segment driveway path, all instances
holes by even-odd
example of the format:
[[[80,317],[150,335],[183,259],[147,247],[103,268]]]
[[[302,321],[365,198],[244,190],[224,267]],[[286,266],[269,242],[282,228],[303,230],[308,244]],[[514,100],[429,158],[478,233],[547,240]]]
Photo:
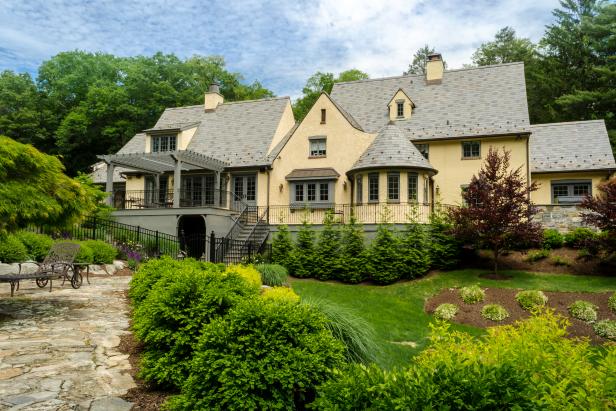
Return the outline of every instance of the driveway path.
[[[131,405],[118,397],[136,385],[129,373],[130,367],[128,356],[117,351],[121,335],[128,332],[128,309],[124,296],[130,277],[124,276],[106,276],[102,277],[91,277],[91,285],[85,284],[78,290],[72,289],[69,284],[59,287],[60,282],[54,282],[54,290],[50,293],[45,289],[38,289],[33,282],[23,282],[15,297],[11,299],[8,284],[0,284],[0,410],[66,410],[117,411],[130,409]]]

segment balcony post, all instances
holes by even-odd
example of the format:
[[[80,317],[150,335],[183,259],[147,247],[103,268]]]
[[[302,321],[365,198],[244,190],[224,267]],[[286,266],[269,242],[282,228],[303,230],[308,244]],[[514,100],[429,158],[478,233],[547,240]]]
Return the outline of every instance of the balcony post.
[[[221,195],[220,188],[221,174],[219,171],[215,171],[214,192],[214,206],[216,207],[220,207],[221,205]]]
[[[176,156],[175,159],[174,179],[173,186],[173,208],[179,208],[180,204],[180,200],[181,178],[181,161]]]
[[[113,177],[115,168],[115,164],[107,163],[107,169],[106,190],[105,190],[108,194],[107,203],[109,206],[113,206]]]

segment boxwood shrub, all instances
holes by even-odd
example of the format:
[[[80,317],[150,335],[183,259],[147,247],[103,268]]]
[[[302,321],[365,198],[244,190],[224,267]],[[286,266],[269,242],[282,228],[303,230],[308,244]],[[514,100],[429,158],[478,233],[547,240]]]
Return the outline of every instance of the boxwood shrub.
[[[575,229],[570,231],[564,235],[564,243],[569,247],[580,249],[588,246],[590,242],[596,238],[596,233],[590,229],[585,227],[579,227]]]
[[[94,252],[85,242],[77,241],[70,241],[75,242],[79,244],[80,246],[78,253],[76,256],[74,261],[78,263],[82,263],[93,264],[94,262]],[[58,242],[66,242],[64,239]]]
[[[112,245],[105,242],[101,240],[88,240],[81,243],[85,245],[91,249],[93,253],[93,263],[98,264],[112,264],[114,260],[118,254],[118,250]]]
[[[572,317],[588,322],[594,322],[597,318],[597,313],[598,307],[595,305],[589,302],[581,300],[577,300],[568,307],[569,312]]]
[[[508,311],[502,306],[498,304],[487,304],[482,308],[481,313],[482,317],[496,322],[501,321],[509,317]]]
[[[483,289],[482,289],[477,285],[473,285],[471,286],[464,287],[460,289],[460,295],[463,301],[467,304],[474,304],[483,301],[485,297],[485,293]]]
[[[245,299],[256,299],[259,293],[259,287],[243,278],[239,273],[233,271],[222,273],[214,267],[208,270],[195,261],[181,262],[178,268],[168,269],[174,265],[167,262],[166,270],[152,286],[145,298],[135,308],[133,315],[133,330],[136,337],[145,344],[141,365],[140,376],[149,382],[169,388],[180,388],[188,376],[189,366],[195,348],[204,326],[214,319],[224,315],[233,307]]]
[[[12,234],[4,235],[5,236],[0,235],[0,262],[5,263],[22,262],[28,260],[28,252],[26,246],[20,241],[18,237]]]
[[[46,235],[27,231],[21,231],[15,234],[21,242],[25,245],[29,257],[35,261],[42,262],[49,252],[54,242],[52,238]]]
[[[515,297],[516,300],[522,308],[528,311],[544,306],[548,300],[547,296],[541,291],[537,290],[525,290],[517,293]]]
[[[302,409],[314,399],[316,387],[330,377],[333,369],[344,365],[342,344],[333,337],[325,325],[326,319],[316,309],[304,304],[259,299],[241,302],[225,316],[215,319],[205,326],[192,362],[190,375],[182,389],[182,394],[169,400],[168,408],[172,410],[241,409]]]
[[[564,243],[564,238],[562,234],[558,230],[554,229],[547,229],[543,231],[543,236],[542,247],[545,249],[554,249],[561,248]]]

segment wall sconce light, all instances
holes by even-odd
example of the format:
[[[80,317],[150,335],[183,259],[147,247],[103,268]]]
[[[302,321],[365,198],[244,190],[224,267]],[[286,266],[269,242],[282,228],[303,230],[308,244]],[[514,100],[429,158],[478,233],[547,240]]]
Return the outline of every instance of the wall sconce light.
[[[282,192],[284,187],[282,183],[280,184],[279,185],[279,192]]]

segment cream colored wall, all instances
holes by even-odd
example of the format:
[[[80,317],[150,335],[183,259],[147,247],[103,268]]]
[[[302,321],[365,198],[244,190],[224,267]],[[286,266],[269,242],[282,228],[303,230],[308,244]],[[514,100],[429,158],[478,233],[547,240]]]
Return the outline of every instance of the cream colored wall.
[[[436,200],[444,204],[454,205],[461,203],[461,186],[469,184],[472,176],[477,174],[484,162],[490,147],[498,148],[502,152],[503,147],[511,152],[510,164],[512,168],[522,167],[522,176],[527,179],[527,137],[513,137],[483,138],[471,138],[462,140],[420,141],[429,145],[429,161],[438,172],[434,177],[435,184]],[[462,159],[462,142],[479,140],[481,143],[479,159]]]
[[[598,184],[606,180],[608,176],[606,172],[569,172],[567,173],[531,173],[531,181],[538,183],[538,190],[532,193],[531,194],[531,198],[534,203],[538,205],[548,205],[552,203],[551,190],[551,182],[557,180],[592,180],[592,194],[594,195],[598,193],[597,188]]]
[[[334,202],[339,203],[350,203],[351,189],[350,184],[347,180],[346,173],[374,139],[375,135],[362,132],[352,127],[324,93],[317,101],[274,161],[271,173],[270,200],[270,205],[288,205],[290,184],[285,180],[285,176],[295,169],[333,167],[340,175],[335,185]],[[309,140],[310,136],[327,136],[327,156],[323,158],[309,158]],[[326,109],[326,123],[321,125],[321,109]],[[279,184],[283,184],[283,191],[279,190]],[[346,180],[346,189],[343,187]]]
[[[271,143],[268,149],[268,153],[283,139],[295,124],[295,119],[293,114],[292,107],[290,101],[288,101],[278,126]]]
[[[436,61],[431,61],[427,62],[426,67],[426,80],[429,82],[442,80],[444,71],[444,66],[443,62],[439,60],[434,60]]]
[[[127,176],[126,183],[126,190],[129,191],[143,191],[145,188],[145,180],[143,176],[138,177],[134,176]]]
[[[177,143],[178,150],[186,150],[186,149],[195,133],[198,127],[194,127],[180,132],[178,135],[178,145]]]
[[[267,194],[269,189],[268,182],[268,172],[257,172],[257,206],[267,206]]]
[[[395,120],[399,119],[397,116],[397,100],[404,100],[404,119],[410,119],[412,112],[412,107],[411,102],[405,93],[400,89],[394,96],[391,101],[389,105],[389,112],[390,120]]]
[[[206,92],[204,98],[204,109],[207,110],[212,110],[216,109],[219,105],[224,103],[224,98],[221,94],[214,92]]]

